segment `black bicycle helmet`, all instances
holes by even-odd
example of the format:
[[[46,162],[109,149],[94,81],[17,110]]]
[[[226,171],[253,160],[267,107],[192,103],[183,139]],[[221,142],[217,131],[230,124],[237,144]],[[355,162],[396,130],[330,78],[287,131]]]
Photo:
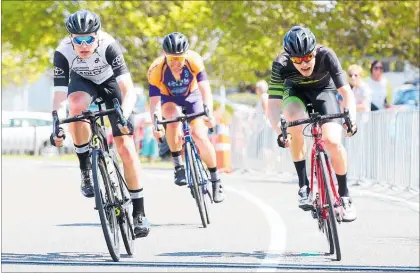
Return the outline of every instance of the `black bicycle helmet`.
[[[71,34],[83,34],[94,33],[98,31],[101,27],[101,23],[100,19],[98,15],[92,12],[85,10],[79,10],[69,16],[66,21],[66,27],[67,31]]]
[[[165,52],[171,54],[181,54],[185,53],[188,49],[189,47],[189,43],[187,37],[181,33],[177,32],[173,32],[165,36],[162,45]]]
[[[284,49],[290,56],[295,57],[302,57],[307,55],[315,49],[316,45],[316,39],[313,33],[307,28],[299,26],[294,26],[287,32],[285,36],[283,41]]]

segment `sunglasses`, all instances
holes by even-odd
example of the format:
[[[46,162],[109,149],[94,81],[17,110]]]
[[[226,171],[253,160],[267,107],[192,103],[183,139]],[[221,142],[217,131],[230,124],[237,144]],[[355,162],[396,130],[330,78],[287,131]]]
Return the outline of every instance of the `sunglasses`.
[[[173,61],[177,61],[181,62],[185,60],[186,57],[184,56],[178,56],[166,55],[167,60],[171,62]]]
[[[95,37],[91,36],[75,36],[77,37],[73,37],[73,42],[77,45],[82,45],[84,42],[86,45],[90,45],[96,40]]]
[[[381,70],[385,69],[381,66],[376,66],[374,67],[373,68],[373,69],[377,70]]]
[[[305,56],[301,57],[290,57],[291,61],[296,64],[302,64],[300,63],[305,62],[307,63],[311,61],[315,56],[315,55],[313,52]]]

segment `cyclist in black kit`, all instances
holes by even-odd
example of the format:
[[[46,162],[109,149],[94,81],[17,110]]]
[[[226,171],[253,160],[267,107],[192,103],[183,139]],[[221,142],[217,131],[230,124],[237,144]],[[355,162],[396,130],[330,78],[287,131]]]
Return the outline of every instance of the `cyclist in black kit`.
[[[130,73],[125,63],[121,49],[115,39],[105,32],[101,31],[101,22],[99,17],[94,13],[83,9],[70,15],[67,19],[65,24],[70,36],[62,40],[54,54],[54,92],[53,109],[58,111],[59,117],[65,117],[66,111],[65,100],[68,99],[70,116],[81,114],[97,97],[101,97],[106,103],[107,108],[113,108],[112,98],[116,98],[120,101],[124,116],[128,121],[128,126],[122,126],[118,123],[116,114],[109,116],[116,147],[123,162],[124,173],[129,189],[133,205],[134,231],[137,237],[144,237],[148,235],[150,226],[145,216],[144,207],[143,188],[140,182],[141,165],[134,146],[132,119],[131,114],[136,102],[136,97]],[[89,157],[89,150],[88,141],[91,134],[89,124],[84,122],[69,123],[69,130],[72,135],[76,152],[79,160],[81,173],[81,192],[86,197],[94,197],[94,191],[92,183],[91,164]],[[51,143],[56,146],[62,146],[65,136],[62,128],[56,135],[51,134]]]
[[[290,147],[291,153],[299,180],[298,204],[301,209],[308,210],[312,209],[312,201],[309,195],[309,183],[306,170],[304,137],[302,133],[304,125],[288,128],[291,137],[285,142],[282,135],[279,123],[281,112],[287,121],[291,121],[306,118],[306,104],[311,103],[315,111],[324,114],[340,113],[340,108],[336,97],[337,91],[341,94],[344,100],[344,107],[349,109],[352,126],[350,135],[354,135],[357,130],[355,121],[356,117],[356,107],[354,95],[347,81],[346,76],[334,51],[322,45],[317,45],[315,36],[309,29],[299,26],[294,26],[286,34],[283,41],[284,51],[275,60],[272,65],[272,71],[269,90],[268,115],[272,126],[278,135],[278,143],[280,147]],[[327,149],[331,156],[332,165],[336,174],[339,187],[338,191],[344,210],[343,221],[354,221],[356,217],[356,210],[347,188],[347,154],[341,143],[342,127],[340,120],[336,119],[322,124],[323,138]]]

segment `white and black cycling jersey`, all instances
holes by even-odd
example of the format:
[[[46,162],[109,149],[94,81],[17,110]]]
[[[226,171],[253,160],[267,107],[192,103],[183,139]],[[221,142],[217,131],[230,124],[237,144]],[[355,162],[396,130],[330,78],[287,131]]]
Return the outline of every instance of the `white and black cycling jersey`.
[[[117,41],[111,36],[108,33],[100,31],[97,37],[99,45],[91,56],[85,59],[80,58],[76,53],[71,42],[71,38],[67,37],[61,41],[54,54],[54,58],[53,62],[54,66],[54,86],[57,91],[66,91],[69,83],[70,73],[72,71],[98,85],[102,83],[114,75],[118,79],[121,75],[129,74],[121,49]]]

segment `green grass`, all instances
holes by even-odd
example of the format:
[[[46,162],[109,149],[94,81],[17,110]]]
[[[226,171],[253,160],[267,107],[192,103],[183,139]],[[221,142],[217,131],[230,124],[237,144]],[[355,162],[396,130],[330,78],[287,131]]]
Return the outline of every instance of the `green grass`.
[[[9,158],[28,160],[37,160],[58,161],[77,161],[77,156],[74,154],[64,154],[66,155],[52,156],[42,156],[20,155],[2,155],[2,158],[6,159]],[[139,157],[142,164],[142,167],[149,167],[168,168],[172,168],[172,162],[168,161],[163,161],[159,158],[153,161],[153,163],[149,163],[147,159],[142,157]]]

